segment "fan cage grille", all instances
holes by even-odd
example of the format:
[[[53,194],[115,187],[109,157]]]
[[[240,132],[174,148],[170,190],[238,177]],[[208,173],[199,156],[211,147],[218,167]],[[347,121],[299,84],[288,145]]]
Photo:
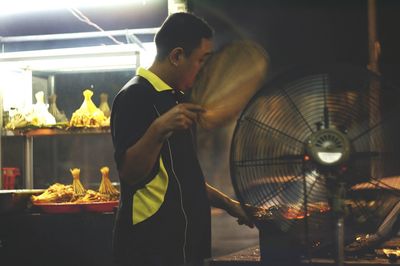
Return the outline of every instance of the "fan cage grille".
[[[399,89],[387,83],[367,70],[345,66],[296,68],[275,77],[265,84],[251,100],[243,111],[237,123],[232,140],[230,162],[232,181],[237,195],[241,202],[268,211],[265,220],[255,217],[256,222],[271,221],[284,231],[304,236],[304,226],[305,222],[319,228],[317,241],[331,229],[332,198],[331,177],[319,169],[317,165],[305,161],[307,141],[312,134],[327,128],[340,131],[348,139],[351,150],[347,171],[342,174],[346,183],[346,188],[350,195],[352,186],[377,180],[384,182],[384,177],[400,175],[400,166],[396,162],[400,152],[400,131],[396,116],[400,110],[399,106],[392,98],[400,96]],[[382,203],[387,193],[376,193],[372,199],[356,199],[345,197],[346,207],[353,208],[352,225],[355,231],[365,227],[372,229],[382,220]],[[315,145],[320,148],[326,140],[335,144],[335,148],[343,148],[346,144],[335,135],[327,133],[320,136]],[[361,220],[370,221],[363,225]],[[394,185],[400,187],[400,181]],[[379,84],[378,90],[373,87]],[[360,223],[354,223],[358,218]]]

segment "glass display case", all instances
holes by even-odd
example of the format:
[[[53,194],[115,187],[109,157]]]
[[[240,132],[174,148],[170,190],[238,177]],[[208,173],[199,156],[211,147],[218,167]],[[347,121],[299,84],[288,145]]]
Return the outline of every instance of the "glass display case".
[[[75,182],[70,169],[80,168],[80,181],[85,189],[98,191],[103,178],[100,169],[104,166],[108,166],[111,184],[118,189],[118,178],[113,156],[113,148],[109,124],[109,115],[113,99],[126,82],[132,78],[138,66],[148,64],[155,55],[152,43],[130,43],[121,45],[61,48],[29,51],[7,52],[0,53],[0,167],[2,174],[0,181],[0,264],[15,265],[54,265],[54,260],[64,265],[113,265],[111,247],[114,215],[118,201],[114,200],[79,205],[74,202],[49,202],[47,211],[30,198],[39,189],[38,195],[56,183],[70,185]],[[82,93],[89,89],[93,94],[90,99],[96,110],[102,110],[101,122],[89,120],[89,123],[75,124],[71,122],[72,115],[84,105],[92,107]],[[10,37],[11,41],[31,39],[36,42],[45,39],[53,39],[60,40],[85,36],[91,37],[105,34],[104,33],[70,34],[50,36],[24,36],[20,38]],[[154,34],[157,29],[142,29],[138,32]],[[111,34],[130,35],[129,29]],[[71,212],[70,205],[74,205],[79,212]],[[9,39],[1,38],[2,44]]]
[[[110,180],[117,185],[118,180],[113,158],[113,149],[109,126],[91,127],[74,127],[69,124],[72,115],[84,102],[83,90],[90,89],[93,93],[92,100],[96,107],[105,106],[110,109],[112,105],[113,98],[126,82],[133,77],[136,68],[140,65],[149,63],[154,56],[154,48],[152,43],[141,43],[136,39],[137,43],[118,45],[68,48],[4,53],[0,54],[0,82],[2,122],[1,137],[1,168],[3,169],[2,188],[23,188],[27,189],[46,188],[55,183],[70,184],[73,180],[69,169],[76,168],[81,168],[81,181],[85,188],[97,190],[101,180],[100,168],[107,165],[110,169]],[[53,125],[35,126],[31,124],[7,126],[15,114],[37,103],[37,92],[43,92],[45,105],[55,105],[60,114],[64,115],[64,120]],[[141,29],[139,33],[154,34],[157,29]],[[14,175],[15,180],[11,187],[5,175]],[[69,38],[71,34],[65,34],[64,38]],[[8,187],[3,186],[6,180]],[[60,35],[56,38],[62,39]]]
[[[55,183],[70,184],[72,179],[69,169],[74,168],[81,168],[81,181],[85,187],[93,189],[98,187],[101,179],[100,167],[105,166],[110,167],[110,176],[112,181],[117,181],[117,174],[115,170],[113,159],[113,150],[109,127],[72,129],[67,127],[63,128],[51,127],[35,128],[23,127],[12,130],[3,129],[2,140],[2,167],[7,169],[11,167],[21,169],[20,175],[15,182],[15,188],[46,188]],[[100,93],[108,95],[108,105],[111,106],[113,98],[121,87],[131,78],[134,70],[120,71],[96,73],[54,73],[32,72],[32,78],[46,80],[50,77],[54,76],[56,87],[53,91],[57,96],[57,107],[70,119],[73,112],[80,107],[84,99],[82,93],[86,88],[90,88],[94,93],[92,100],[98,107],[100,103]],[[38,82],[33,82],[33,92],[47,90],[46,86],[40,87]]]

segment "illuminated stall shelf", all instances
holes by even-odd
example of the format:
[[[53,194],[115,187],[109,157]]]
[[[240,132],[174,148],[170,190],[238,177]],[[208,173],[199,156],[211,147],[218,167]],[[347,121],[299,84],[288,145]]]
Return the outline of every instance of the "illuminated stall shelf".
[[[32,81],[33,73],[48,74],[48,86],[50,81],[50,75],[53,75],[52,83],[54,83],[54,75],[78,75],[90,73],[106,73],[122,71],[132,71],[132,76],[137,67],[151,63],[155,55],[155,46],[153,42],[141,42],[135,35],[154,35],[159,28],[144,28],[140,29],[129,29],[100,32],[89,32],[41,35],[0,37],[0,43],[3,47],[3,53],[0,53],[0,71],[11,77],[10,73],[21,74],[27,80],[22,85],[23,89],[19,90],[15,98],[24,98],[23,104],[30,104],[30,96],[33,91]],[[107,145],[106,153],[112,154],[111,136],[109,128],[71,128],[67,129],[54,127],[48,128],[25,128],[13,130],[0,129],[0,135],[7,138],[12,137],[23,137],[23,187],[29,189],[34,187],[34,141],[42,142],[46,138],[50,138],[57,142],[60,138],[67,137],[68,141],[75,142],[66,136],[75,136],[82,139],[92,135],[95,139],[107,137],[107,143],[99,139],[101,145],[91,143],[90,147],[84,143],[83,149],[89,151],[92,147],[99,152],[98,146]],[[19,42],[37,42],[70,40],[75,39],[106,38],[110,36],[124,36],[128,43],[115,45],[101,45],[85,47],[77,47],[11,52],[5,52],[4,47]],[[7,84],[0,84],[0,95],[5,99],[16,90],[15,81]],[[15,107],[19,108],[21,106],[14,106],[5,101],[0,108],[0,117],[3,117],[3,110],[11,110],[6,108]],[[48,93],[54,93],[54,89],[50,85]],[[112,165],[112,161],[106,163]]]
[[[2,131],[2,135],[5,136],[25,136],[29,137],[40,136],[50,136],[76,134],[110,134],[110,128],[108,127],[104,127],[100,128],[76,128],[68,129],[46,128],[31,129],[27,130],[23,129],[8,130],[6,129]]]

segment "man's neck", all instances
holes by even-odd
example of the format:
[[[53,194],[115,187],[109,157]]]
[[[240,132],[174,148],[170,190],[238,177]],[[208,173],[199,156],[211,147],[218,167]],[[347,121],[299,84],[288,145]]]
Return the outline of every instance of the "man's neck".
[[[155,61],[151,66],[149,69],[152,72],[156,75],[162,80],[166,83],[173,88],[175,87],[175,81],[174,83],[175,78],[174,74],[171,68],[167,63]]]

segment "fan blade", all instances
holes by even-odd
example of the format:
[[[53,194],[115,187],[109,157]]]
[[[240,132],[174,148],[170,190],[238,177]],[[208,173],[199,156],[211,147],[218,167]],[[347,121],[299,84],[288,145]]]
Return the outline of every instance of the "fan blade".
[[[311,132],[313,133],[314,131],[307,121],[302,113],[299,109],[295,102],[293,100],[284,88],[281,88],[281,90],[283,93],[283,94],[287,99],[292,107],[299,116],[304,123],[310,131]]]
[[[267,202],[273,199],[284,191],[290,189],[290,186],[294,183],[298,181],[303,177],[300,176],[296,176],[287,179],[286,178],[284,182],[274,183],[274,190],[267,194],[269,195],[264,198],[265,200],[265,202]],[[281,205],[282,206],[287,205],[287,202],[281,202],[275,205],[277,205],[277,206]],[[291,194],[288,198],[288,199],[292,198],[293,200],[293,194]]]
[[[280,134],[281,135],[296,141],[302,144],[304,144],[304,142],[292,136],[291,136],[284,132],[280,131],[280,130],[263,123],[257,120],[250,117],[244,117],[243,119],[253,124],[263,130],[267,130],[266,131],[270,130]]]

